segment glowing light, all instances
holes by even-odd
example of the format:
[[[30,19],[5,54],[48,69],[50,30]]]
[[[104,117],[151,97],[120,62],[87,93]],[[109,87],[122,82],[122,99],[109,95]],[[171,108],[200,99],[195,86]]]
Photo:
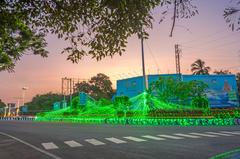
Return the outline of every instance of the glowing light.
[[[207,108],[198,108],[194,106],[185,106],[172,103],[166,103],[151,95],[144,91],[143,93],[129,99],[127,103],[126,102],[121,105],[112,103],[111,102],[107,105],[103,105],[102,102],[88,100],[85,106],[68,107],[63,109],[58,110],[45,113],[39,113],[37,116],[36,121],[54,121],[59,122],[63,121],[65,122],[88,123],[101,124],[105,123],[110,124],[121,124],[144,125],[168,125],[191,126],[196,126],[200,125],[202,126],[215,125],[219,126],[228,125],[235,125],[240,123],[236,122],[236,118],[240,118],[240,109],[224,111],[221,110],[217,111],[211,111]]]

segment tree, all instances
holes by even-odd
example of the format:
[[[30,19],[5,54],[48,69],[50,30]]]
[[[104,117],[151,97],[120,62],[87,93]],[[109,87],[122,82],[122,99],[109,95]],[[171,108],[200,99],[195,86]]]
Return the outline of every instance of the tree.
[[[0,98],[0,108],[2,108],[6,107],[6,105]]]
[[[125,50],[128,37],[137,34],[139,38],[147,38],[148,36],[147,29],[152,28],[153,17],[151,11],[155,7],[160,5],[162,6],[175,5],[175,11],[174,18],[187,18],[193,14],[191,0],[175,0],[175,4],[170,0],[107,0],[69,1],[64,0],[32,1],[23,1],[13,0],[11,1],[5,0],[0,2],[0,13],[1,25],[0,30],[1,36],[0,41],[2,45],[0,50],[1,56],[0,60],[1,64],[1,70],[8,69],[13,69],[15,61],[19,59],[27,49],[33,48],[34,54],[39,54],[43,56],[47,55],[44,49],[46,44],[43,38],[47,33],[56,34],[60,38],[69,41],[71,45],[62,51],[68,53],[68,57],[67,59],[73,62],[78,62],[83,57],[88,55],[95,59],[100,60],[105,57],[117,54],[121,55]],[[9,44],[11,50],[4,51],[6,45],[5,41],[10,41]],[[14,39],[16,34],[21,38]],[[11,53],[12,49],[15,52],[13,57]],[[19,45],[19,49],[13,48]]]
[[[49,92],[49,93],[44,94],[40,95],[36,95],[35,98],[34,96],[31,102],[25,104],[28,106],[28,110],[31,111],[38,111],[36,112],[43,111],[48,111],[53,109],[53,103],[58,102],[62,100],[62,95],[54,93]]]
[[[27,50],[34,52],[32,53],[36,55],[40,55],[43,57],[47,57],[47,53],[49,53],[43,48],[47,45],[44,38],[44,34],[30,27],[31,23],[27,23],[27,15],[17,8],[17,2],[14,3],[14,1],[10,2],[6,1],[1,1],[0,4],[0,60],[0,71],[5,70],[12,71],[15,65],[15,62],[20,59],[24,52],[29,51]]]
[[[44,36],[49,33],[57,35],[58,38],[68,41],[71,44],[62,51],[68,54],[68,59],[75,63],[79,62],[84,56],[90,56],[95,59],[100,60],[107,56],[112,56],[117,54],[121,55],[125,50],[127,39],[133,35],[138,35],[139,38],[148,38],[147,29],[152,28],[153,17],[151,12],[155,7],[159,6],[166,10],[162,11],[163,18],[160,22],[164,19],[170,8],[174,8],[172,19],[173,21],[170,36],[172,36],[177,18],[189,18],[198,14],[197,7],[193,4],[193,0],[90,0],[80,1],[58,0],[37,1],[1,0],[0,5],[0,70],[13,70],[16,61],[20,60],[21,56],[29,50],[46,58],[47,52],[45,49],[46,44]],[[235,14],[238,10],[226,9],[226,19],[231,15]]]
[[[173,80],[175,79],[168,77],[166,78],[162,77],[158,77],[160,78],[156,81],[152,83],[151,84],[150,89],[149,87],[149,92],[155,94],[153,95],[157,95],[160,99],[161,100],[165,102],[169,102],[176,97],[175,95],[175,91],[177,84],[176,80]]]
[[[149,90],[148,90],[150,94],[152,94],[156,96],[161,100],[168,103],[169,102],[178,102],[181,104],[188,104],[188,99],[193,99],[197,97],[200,98],[202,98],[206,96],[205,92],[208,87],[204,82],[200,81],[192,81],[186,82],[178,81],[170,77],[159,77],[159,79],[158,80],[151,83]]]
[[[98,100],[101,98],[111,99],[113,95],[115,92],[112,87],[112,83],[109,78],[109,77],[104,74],[100,73],[97,74],[97,75],[93,77],[87,82],[85,81],[78,83],[75,85],[77,90],[80,92],[82,91],[83,92],[87,93],[95,99]]]
[[[75,84],[76,90],[79,92],[84,92],[88,94],[93,93],[91,91],[92,87],[91,89],[91,84],[87,83],[89,82],[83,81],[79,83],[77,83]]]
[[[191,71],[192,71],[194,75],[208,75],[211,68],[209,66],[205,66],[205,62],[203,60],[199,59],[195,61],[191,66]]]
[[[240,31],[240,0],[233,0],[232,3],[235,3],[232,6],[228,7],[224,10],[224,14],[223,15],[226,21],[229,25],[229,27],[233,30]]]
[[[222,69],[220,70],[215,70],[214,73],[219,75],[230,74],[232,73],[228,70],[224,70]]]

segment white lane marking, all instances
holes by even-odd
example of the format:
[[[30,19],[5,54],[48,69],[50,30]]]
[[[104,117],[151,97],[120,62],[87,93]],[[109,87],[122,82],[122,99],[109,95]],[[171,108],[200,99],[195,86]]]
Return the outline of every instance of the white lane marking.
[[[122,138],[126,138],[126,139],[138,142],[140,142],[147,141],[143,139],[130,136],[126,136],[128,137],[124,137]]]
[[[211,134],[223,136],[233,136],[233,135],[221,133],[213,132],[207,132],[205,133]]]
[[[83,145],[75,141],[71,140],[72,141],[64,141],[64,143],[71,147],[79,147]]]
[[[127,142],[113,137],[109,138],[104,138],[107,140],[113,142],[117,144],[124,143],[125,143]]]
[[[156,135],[158,136],[166,138],[175,139],[185,139],[182,137],[180,137],[168,135]]]
[[[200,136],[188,135],[189,134],[175,133],[177,134],[173,134],[175,135],[189,138],[202,138]]]
[[[142,137],[155,140],[166,140],[163,138],[157,137],[149,135],[146,135],[142,136]]]
[[[202,136],[207,137],[218,137],[220,136],[208,134],[198,133],[189,133],[189,134]]]
[[[42,146],[46,149],[48,150],[53,149],[58,149],[58,146],[56,145],[52,142],[47,142],[49,143],[42,143]]]
[[[5,133],[1,132],[0,133],[0,134],[6,136],[15,140],[23,144],[32,148],[37,151],[42,153],[52,158],[57,159],[62,159],[62,158],[55,155],[46,151],[35,146],[31,144],[20,139]]]
[[[94,139],[86,139],[85,141],[91,144],[96,146],[100,145],[104,145],[106,144],[98,140]]]
[[[233,132],[223,131],[219,131],[222,133],[231,134],[236,135],[240,135],[240,132]]]

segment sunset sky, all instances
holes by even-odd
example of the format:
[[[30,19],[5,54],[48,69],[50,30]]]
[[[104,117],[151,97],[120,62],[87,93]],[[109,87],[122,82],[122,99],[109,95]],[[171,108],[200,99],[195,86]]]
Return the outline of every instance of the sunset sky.
[[[177,20],[174,32],[173,37],[169,37],[170,29],[172,22],[169,17],[173,13],[169,11],[169,16],[160,24],[158,23],[160,19],[162,10],[157,7],[153,12],[155,19],[153,29],[149,30],[150,36],[148,40],[144,42],[145,48],[146,70],[147,74],[151,74],[159,72],[164,74],[171,73],[175,73],[174,44],[179,44],[182,50],[181,59],[181,71],[185,74],[191,74],[190,70],[190,66],[195,60],[199,58],[205,61],[207,65],[212,68],[212,72],[217,69],[228,69],[234,73],[240,72],[240,31],[233,33],[226,23],[223,17],[224,8],[230,5],[229,0],[196,0],[195,3],[198,7],[199,15],[193,17],[187,20],[183,19]],[[99,62],[86,57],[77,64],[73,64],[69,61],[66,61],[67,54],[61,54],[61,52],[68,43],[62,40],[58,40],[54,35],[49,35],[47,38],[48,45],[47,49],[50,53],[48,58],[42,58],[39,56],[25,55],[17,62],[14,73],[0,72],[0,98],[5,102],[16,102],[16,98],[21,96],[21,88],[25,86],[29,88],[26,92],[26,101],[30,101],[34,95],[49,92],[61,92],[61,77],[68,77],[84,79],[88,79],[100,72],[110,76],[115,88],[116,79],[125,78],[141,74],[141,55],[140,40],[135,36],[129,38],[126,52],[121,56],[117,55],[112,58],[106,58]]]

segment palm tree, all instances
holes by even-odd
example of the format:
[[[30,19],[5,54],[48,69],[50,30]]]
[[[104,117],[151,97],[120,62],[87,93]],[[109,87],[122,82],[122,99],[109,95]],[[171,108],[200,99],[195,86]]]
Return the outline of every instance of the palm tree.
[[[197,59],[191,66],[191,71],[192,71],[194,75],[208,75],[210,70],[212,69],[208,66],[205,66],[205,62],[203,60],[199,59]]]

